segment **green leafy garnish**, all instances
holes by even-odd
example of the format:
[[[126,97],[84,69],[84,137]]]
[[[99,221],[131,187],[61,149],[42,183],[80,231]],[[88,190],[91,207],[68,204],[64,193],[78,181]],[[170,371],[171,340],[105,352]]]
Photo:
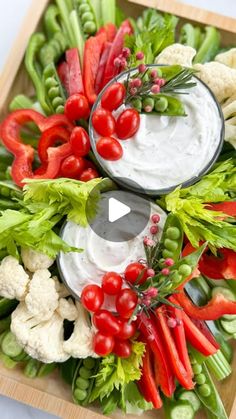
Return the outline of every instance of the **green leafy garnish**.
[[[200,241],[207,241],[212,252],[216,252],[216,248],[228,248],[236,251],[236,241],[235,226],[230,222],[230,218],[223,220],[220,217],[221,213],[211,210],[207,203],[214,202],[222,202],[231,200],[236,197],[236,168],[232,160],[228,160],[216,165],[214,170],[209,174],[205,176],[197,183],[190,187],[182,189],[179,187],[171,193],[162,198],[160,202],[167,210],[178,216],[186,235],[194,247],[198,247]]]
[[[94,401],[98,398],[101,402],[104,398],[108,398],[115,389],[119,391],[121,395],[121,400],[123,400],[125,391],[126,385],[141,378],[141,374],[142,358],[144,354],[145,350],[145,344],[141,342],[134,341],[132,344],[132,353],[130,357],[126,359],[124,358],[120,358],[112,354],[104,358],[100,364],[100,368],[96,377],[95,385],[90,398],[90,402]],[[122,401],[122,407],[124,404]]]

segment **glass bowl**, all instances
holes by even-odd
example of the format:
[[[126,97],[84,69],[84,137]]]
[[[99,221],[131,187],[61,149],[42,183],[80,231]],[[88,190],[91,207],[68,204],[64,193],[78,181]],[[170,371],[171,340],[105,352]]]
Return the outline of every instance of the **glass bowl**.
[[[116,82],[123,82],[127,77],[129,70],[122,73],[109,82],[100,93],[92,109],[89,124],[89,134],[90,136],[92,149],[98,162],[106,175],[116,182],[123,188],[130,190],[134,192],[143,193],[144,190],[147,195],[154,196],[161,195],[169,193],[178,186],[187,187],[195,183],[212,168],[213,165],[216,161],[222,149],[224,140],[224,120],[221,108],[217,100],[212,92],[205,83],[204,83],[194,75],[193,77],[198,84],[199,89],[204,89],[209,100],[212,100],[212,104],[215,108],[215,117],[220,118],[217,122],[219,125],[219,130],[218,134],[214,136],[215,145],[209,156],[207,153],[207,160],[197,172],[196,175],[193,175],[189,178],[185,177],[182,182],[174,182],[169,186],[159,187],[143,185],[124,170],[124,173],[117,174],[115,170],[111,169],[116,165],[112,162],[107,163],[98,153],[96,149],[96,143],[99,138],[92,125],[92,116],[94,111],[101,106],[101,100],[102,96],[111,85]],[[183,116],[173,117],[156,115],[159,118],[174,118],[177,122],[176,118],[186,118]],[[146,67],[153,69],[162,67],[162,65],[149,65]],[[189,95],[181,95],[181,99],[190,97],[192,89],[188,89]],[[123,140],[120,141],[121,145],[128,141],[137,141],[133,139]],[[136,68],[131,70],[131,76],[139,70]],[[211,120],[207,120],[206,124],[208,128],[211,123]],[[155,173],[155,179],[158,179],[158,173]],[[173,119],[169,124],[174,124]],[[162,173],[163,180],[166,177]],[[182,165],[181,170],[186,166]],[[140,183],[140,188],[136,185]],[[195,159],[194,164],[198,161]],[[146,160],[144,163],[149,164]],[[197,127],[193,127],[197,130]],[[122,177],[122,183],[120,180]]]

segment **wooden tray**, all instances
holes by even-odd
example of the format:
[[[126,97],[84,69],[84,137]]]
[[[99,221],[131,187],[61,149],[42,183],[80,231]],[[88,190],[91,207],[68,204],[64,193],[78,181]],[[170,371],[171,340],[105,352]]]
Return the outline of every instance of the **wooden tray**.
[[[0,363],[0,394],[4,395],[19,401],[54,414],[62,418],[70,419],[74,418],[81,419],[85,419],[106,418],[96,408],[86,409],[77,406],[72,403],[70,387],[63,383],[57,372],[48,378],[31,380],[24,377],[20,368],[12,370],[7,370]],[[22,28],[12,49],[6,64],[0,77],[0,121],[7,114],[9,102],[16,94],[29,92],[32,88],[22,64],[23,57],[30,34],[35,31],[40,24],[41,16],[50,0],[32,0],[32,5],[23,23]],[[231,18],[225,17],[190,6],[181,3],[175,0],[118,0],[126,14],[131,16],[136,17],[141,13],[143,6],[152,7],[175,14],[181,17],[181,21],[185,19],[191,20],[194,15],[194,21],[206,24],[212,24],[221,29],[223,42],[225,45],[230,44],[236,44],[236,20]],[[233,366],[233,374],[222,383],[218,384],[218,387],[228,413],[231,419],[236,419],[236,357],[234,357]],[[142,415],[142,419],[151,418],[159,419],[163,418],[162,412],[154,411]],[[111,417],[115,419],[121,418],[121,413],[117,412]],[[206,417],[203,412],[198,415],[198,419]],[[129,415],[129,419],[135,419],[136,416]]]

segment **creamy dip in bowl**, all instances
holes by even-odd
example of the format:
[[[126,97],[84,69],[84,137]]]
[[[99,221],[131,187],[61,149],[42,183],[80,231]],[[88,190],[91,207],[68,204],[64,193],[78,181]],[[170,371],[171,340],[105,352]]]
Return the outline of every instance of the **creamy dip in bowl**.
[[[179,93],[178,97],[184,105],[187,116],[164,116],[156,114],[140,113],[141,124],[139,129],[135,135],[127,140],[118,140],[123,148],[123,156],[117,161],[104,160],[97,152],[96,144],[100,137],[93,128],[91,117],[89,130],[93,150],[100,164],[109,177],[114,178],[125,177],[137,183],[147,194],[155,195],[168,193],[178,185],[189,186],[195,182],[210,169],[218,157],[224,141],[224,121],[220,106],[209,88],[195,76],[193,76],[196,86],[187,90],[184,95]],[[101,106],[101,98],[105,91],[114,81],[113,79],[100,94],[92,112]],[[127,73],[122,73],[115,81],[122,82],[126,81]],[[124,104],[112,114],[117,118],[124,109]],[[134,191],[133,186],[127,181],[123,186]],[[149,66],[153,68],[158,66]]]

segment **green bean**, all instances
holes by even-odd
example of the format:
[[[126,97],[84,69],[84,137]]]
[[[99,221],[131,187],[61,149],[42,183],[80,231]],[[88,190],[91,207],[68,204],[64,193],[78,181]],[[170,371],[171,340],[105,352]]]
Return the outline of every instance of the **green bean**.
[[[24,369],[24,375],[29,378],[33,378],[37,377],[38,372],[41,364],[38,360],[34,359],[30,359],[27,363]]]
[[[59,18],[60,14],[58,7],[54,4],[51,4],[47,9],[44,15],[44,24],[47,35],[50,38],[56,33],[61,31],[62,29],[58,21],[58,16]]]
[[[50,114],[52,111],[50,107],[47,102],[46,98],[45,89],[43,84],[42,79],[39,74],[36,65],[37,60],[37,56],[39,52],[45,43],[46,39],[43,33],[34,33],[31,37],[28,46],[26,50],[25,61],[25,65],[29,75],[34,85],[39,102],[46,114]]]
[[[201,46],[200,47],[194,59],[194,64],[197,63],[204,63],[213,59],[217,53],[220,46],[220,34],[218,30],[214,27],[208,26],[205,29],[206,34]]]
[[[41,378],[42,377],[44,377],[50,374],[57,368],[57,364],[55,363],[52,363],[48,364],[42,364],[39,369],[37,375],[37,376]]]

